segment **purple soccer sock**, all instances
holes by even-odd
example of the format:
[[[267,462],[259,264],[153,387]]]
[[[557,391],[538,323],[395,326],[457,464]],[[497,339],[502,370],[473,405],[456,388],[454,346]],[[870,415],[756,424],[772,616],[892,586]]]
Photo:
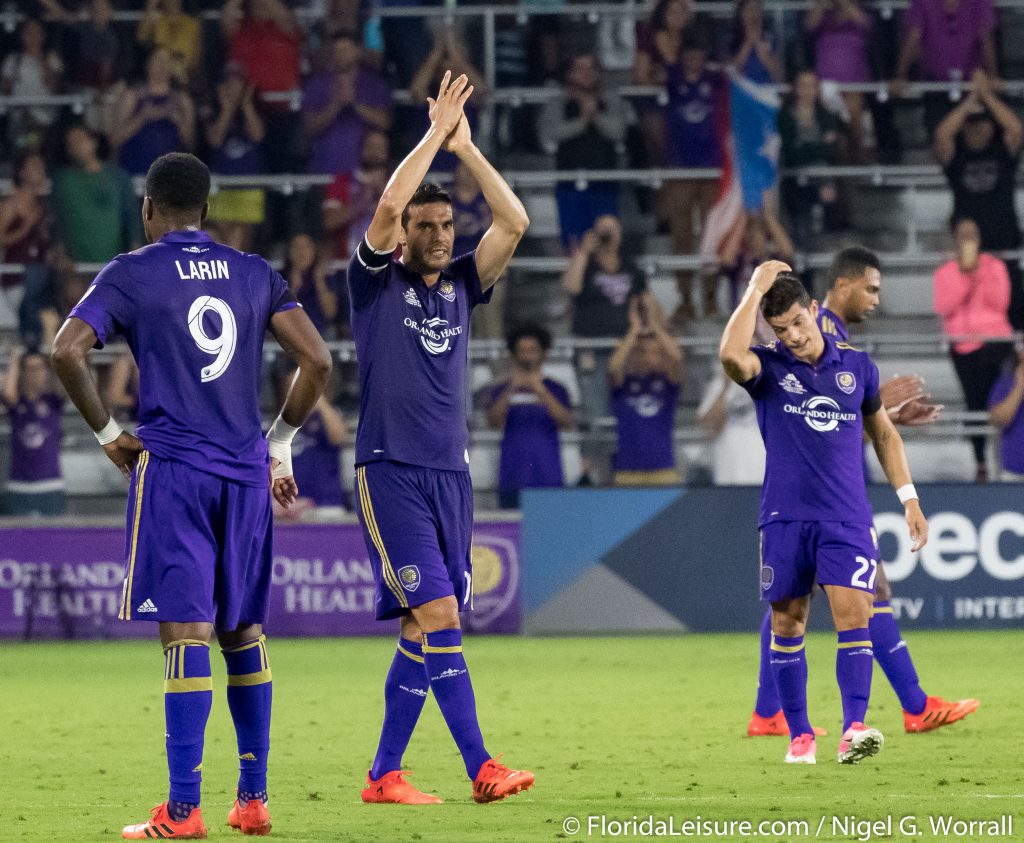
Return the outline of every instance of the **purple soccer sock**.
[[[469,778],[475,779],[482,765],[491,757],[485,748],[477,717],[474,692],[462,650],[462,633],[458,628],[423,634],[423,653],[430,685],[449,729],[462,755]]]
[[[400,637],[393,661],[384,685],[385,711],[378,749],[370,773],[370,778],[375,781],[388,772],[401,769],[402,759],[424,705],[430,685],[426,672],[422,644]]]
[[[755,708],[756,715],[766,718],[772,717],[779,711],[781,706],[771,666],[771,608],[769,607],[761,624],[760,641],[760,656],[758,686]]]
[[[813,730],[809,721],[807,711],[807,679],[808,675],[803,636],[795,637],[773,636],[770,648],[770,664],[780,702],[790,730],[791,740],[803,734],[813,734]]]
[[[222,651],[227,669],[227,699],[236,733],[239,762],[238,790],[240,803],[256,798],[267,802],[267,768],[270,743],[270,730],[272,699],[272,680],[264,635],[259,639]]]
[[[903,709],[913,714],[919,714],[924,711],[928,697],[922,688],[906,643],[902,638],[889,601],[876,601],[869,624],[869,629],[875,657],[896,694]]]
[[[169,772],[169,811],[174,821],[182,821],[200,803],[204,734],[212,703],[212,679],[208,644],[197,640],[181,640],[170,643],[164,650],[165,666],[164,690],[165,694],[166,749]]]
[[[869,700],[873,666],[873,652],[868,627],[838,632],[838,644],[836,664],[836,675],[841,695],[844,720],[843,729],[844,733],[854,722],[864,722]]]

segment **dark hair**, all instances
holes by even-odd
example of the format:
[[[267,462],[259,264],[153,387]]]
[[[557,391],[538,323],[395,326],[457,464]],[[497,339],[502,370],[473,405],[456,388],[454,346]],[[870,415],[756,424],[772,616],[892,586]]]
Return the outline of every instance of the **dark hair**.
[[[210,172],[206,165],[195,156],[188,153],[173,152],[162,155],[153,162],[148,171],[145,184],[145,193],[157,207],[163,211],[188,213],[200,211],[207,202],[210,189]]]
[[[761,2],[763,8],[764,4],[763,0],[737,0],[731,21],[731,33],[729,45],[729,51],[730,55],[735,55],[743,43],[746,36],[742,21],[742,15],[746,6],[754,2]],[[762,35],[767,28],[766,22],[762,21]]]
[[[666,29],[668,7],[677,0],[658,0],[650,15],[648,25],[652,34]]]
[[[973,215],[961,213],[959,214],[954,214],[950,220],[950,231],[955,237],[956,230],[961,223],[965,222],[969,222],[975,225],[980,231],[980,227]]]
[[[514,354],[519,341],[525,338],[532,338],[536,339],[544,351],[550,350],[552,343],[552,338],[550,333],[547,329],[540,325],[535,323],[526,323],[513,328],[509,333],[507,337],[507,346],[509,351]]]
[[[811,297],[800,279],[795,273],[783,272],[778,275],[772,287],[764,296],[761,303],[761,312],[766,319],[776,317],[786,313],[795,303],[805,308],[811,305]]]
[[[434,183],[423,183],[415,192],[403,210],[401,217],[401,225],[404,230],[408,225],[411,208],[437,203],[452,205],[452,200],[449,194],[438,185]]]
[[[696,23],[691,23],[685,27],[681,34],[680,52],[698,50],[706,54],[710,53],[710,47],[708,35],[703,27]]]
[[[839,278],[860,278],[869,267],[881,271],[881,263],[877,254],[862,246],[856,246],[845,247],[836,254],[828,270],[827,276],[828,288],[833,287]]]

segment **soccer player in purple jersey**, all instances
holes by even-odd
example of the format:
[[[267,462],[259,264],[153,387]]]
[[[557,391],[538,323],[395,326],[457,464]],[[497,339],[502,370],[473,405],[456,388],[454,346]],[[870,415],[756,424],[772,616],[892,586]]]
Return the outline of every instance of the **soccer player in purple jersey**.
[[[903,709],[905,730],[909,733],[930,731],[955,722],[976,710],[979,704],[975,698],[949,702],[941,697],[927,695],[922,688],[906,643],[902,637],[891,606],[892,591],[883,566],[878,565],[875,587],[875,597],[869,627],[875,657],[897,695]],[[850,246],[837,253],[828,271],[829,288],[818,314],[818,323],[822,333],[843,342],[850,338],[846,325],[863,322],[878,305],[881,287],[881,264],[877,255],[861,246]],[[930,425],[943,407],[928,402],[923,392],[923,381],[917,376],[896,376],[879,387],[882,404],[895,424],[909,426]],[[770,665],[771,613],[769,609],[762,624],[761,637],[761,661],[756,705],[748,725],[748,736],[789,734],[772,678]]]
[[[279,274],[257,255],[241,253],[213,241],[202,229],[211,179],[207,167],[192,155],[173,153],[158,158],[148,171],[142,213],[149,246],[114,258],[98,275],[57,335],[52,352],[53,365],[68,393],[111,460],[130,481],[121,619],[157,621],[164,654],[166,745],[170,784],[169,800],[154,808],[148,821],[123,829],[125,839],[207,837],[199,805],[204,733],[213,698],[209,643],[215,632],[226,662],[228,704],[236,731],[240,769],[237,796],[227,821],[249,835],[270,832],[266,780],[271,706],[271,677],[264,636],[271,578],[271,494],[286,507],[298,496],[291,469],[290,442],[323,391],[331,370],[331,358],[321,338]],[[125,337],[139,369],[139,422],[135,436],[122,430],[105,409],[88,366],[89,349],[103,346],[114,333]],[[263,342],[269,329],[300,369],[265,442],[259,400]]]
[[[807,717],[804,635],[812,591],[817,581],[826,590],[838,635],[836,672],[842,699],[844,722],[838,753],[839,763],[855,763],[878,752],[884,739],[879,731],[865,725],[874,656],[868,629],[877,571],[877,541],[865,488],[862,438],[867,432],[885,472],[904,506],[915,552],[925,545],[928,527],[911,480],[902,441],[878,397],[878,371],[868,355],[822,334],[817,323],[818,307],[786,264],[773,260],[758,266],[740,303],[727,325],[720,344],[720,358],[727,374],[753,397],[767,456],[760,512],[762,598],[772,604],[771,667],[791,737],[786,763],[815,763],[815,737]],[[751,347],[758,308],[778,338],[767,346]]]
[[[473,517],[466,412],[469,319],[473,306],[489,301],[492,286],[505,269],[529,222],[521,202],[472,142],[463,107],[473,90],[464,74],[453,81],[449,71],[442,80],[437,99],[429,99],[430,129],[389,180],[366,235],[350,262],[348,274],[353,330],[360,370],[361,402],[355,457],[360,520],[377,582],[376,618],[401,620],[398,646],[384,686],[385,710],[379,745],[361,797],[367,802],[424,804],[442,801],[415,788],[402,776],[401,761],[427,696],[431,690],[462,755],[476,802],[496,801],[532,787],[534,774],[505,767],[486,750],[477,719],[474,693],[463,652],[459,613],[472,608],[471,538]],[[451,200],[437,186],[421,183],[440,149],[454,153],[474,174],[494,219],[475,251],[453,258],[454,228]],[[401,246],[401,259],[391,260],[397,244]]]

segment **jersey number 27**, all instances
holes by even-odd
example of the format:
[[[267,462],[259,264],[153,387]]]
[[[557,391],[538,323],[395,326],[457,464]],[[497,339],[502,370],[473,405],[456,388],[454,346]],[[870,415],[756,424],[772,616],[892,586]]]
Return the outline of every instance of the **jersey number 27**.
[[[210,296],[201,296],[193,301],[188,314],[188,323],[191,336],[199,348],[207,354],[216,355],[216,359],[212,363],[201,370],[201,379],[203,383],[215,380],[224,374],[230,364],[237,345],[237,327],[235,317],[229,305],[223,300]],[[203,324],[203,317],[208,313],[214,313],[219,317],[222,326],[220,334],[211,337],[207,334]]]

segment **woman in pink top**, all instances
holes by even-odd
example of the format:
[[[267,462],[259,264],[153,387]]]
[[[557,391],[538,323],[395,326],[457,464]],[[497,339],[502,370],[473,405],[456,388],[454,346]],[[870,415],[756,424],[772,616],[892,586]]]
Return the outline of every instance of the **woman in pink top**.
[[[997,339],[958,341],[952,345],[950,353],[969,411],[986,411],[989,395],[1007,356],[1012,354],[1012,330],[1008,317],[1010,297],[1010,283],[1007,269],[1002,260],[980,251],[980,233],[976,222],[965,218],[956,222],[954,230],[958,257],[938,267],[934,276],[934,306],[943,323],[946,336],[978,335],[991,338],[1006,337],[1005,341]],[[985,437],[971,436],[976,460],[978,482],[985,482]]]

